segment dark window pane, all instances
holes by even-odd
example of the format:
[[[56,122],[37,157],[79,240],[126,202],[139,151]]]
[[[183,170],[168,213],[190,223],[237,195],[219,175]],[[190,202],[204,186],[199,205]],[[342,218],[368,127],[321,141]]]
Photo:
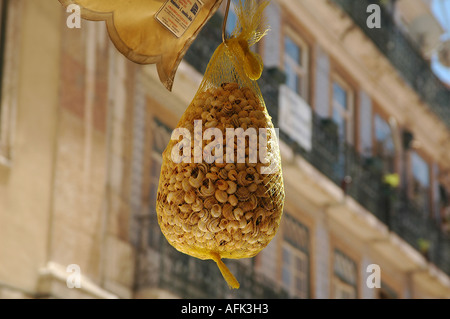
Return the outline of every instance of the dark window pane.
[[[347,93],[338,83],[334,82],[333,85],[333,100],[339,103],[339,105],[346,109],[348,108],[347,103],[348,105],[348,100]]]
[[[285,37],[285,54],[292,58],[294,61],[300,65],[301,65],[301,51],[299,47],[288,37]]]

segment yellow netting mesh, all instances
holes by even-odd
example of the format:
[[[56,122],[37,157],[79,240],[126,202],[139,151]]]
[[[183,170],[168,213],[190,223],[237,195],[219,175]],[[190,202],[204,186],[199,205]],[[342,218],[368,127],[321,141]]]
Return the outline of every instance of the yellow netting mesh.
[[[239,288],[239,283],[220,259],[224,258],[242,258],[253,257],[265,247],[275,235],[279,226],[284,202],[284,190],[278,144],[271,120],[256,81],[260,77],[263,67],[261,58],[250,50],[250,46],[256,43],[267,31],[260,31],[263,11],[269,2],[257,3],[253,0],[239,3],[236,9],[238,23],[230,38],[217,48],[209,63],[202,82],[193,100],[180,120],[164,153],[157,198],[157,211],[160,228],[170,244],[183,253],[202,259],[213,259],[231,288]]]

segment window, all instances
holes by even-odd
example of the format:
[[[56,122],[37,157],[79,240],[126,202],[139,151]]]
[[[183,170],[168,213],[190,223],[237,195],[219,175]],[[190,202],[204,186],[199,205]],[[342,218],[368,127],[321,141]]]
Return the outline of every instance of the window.
[[[379,114],[376,114],[374,120],[374,149],[373,151],[374,155],[380,158],[382,162],[383,173],[387,174],[395,172],[395,147],[394,143],[391,129],[387,121],[382,118]]]
[[[410,195],[415,204],[421,209],[425,211],[425,212],[429,212],[430,208],[430,167],[428,163],[416,152],[412,150],[410,158],[411,179],[410,184]]]
[[[283,263],[282,272],[282,279],[283,285],[292,297],[304,299],[308,298],[308,258],[306,254],[290,245],[288,243],[284,243],[283,247],[282,258]]]
[[[289,33],[284,38],[284,69],[286,76],[286,84],[289,88],[307,101],[308,101],[308,92],[309,88],[308,79],[308,48],[306,44],[295,36],[290,32],[286,32]]]
[[[309,262],[309,233],[308,228],[289,215],[286,214],[283,230],[283,236],[284,242],[282,248],[282,284],[289,293],[291,297],[304,299],[309,297],[309,271],[310,267]]]
[[[337,128],[337,159],[334,165],[334,175],[340,180],[342,180],[346,174],[346,156],[347,144],[353,145],[354,138],[353,134],[354,130],[353,125],[353,95],[352,91],[348,85],[335,76],[332,85],[331,117]]]
[[[357,267],[355,262],[339,250],[336,249],[334,252],[333,275],[333,293],[335,299],[353,299],[357,298]]]
[[[344,282],[338,278],[335,278],[334,289],[334,298],[337,299],[356,299],[356,288]]]
[[[332,86],[333,91],[332,98],[332,106],[331,115],[333,120],[336,124],[338,128],[338,136],[340,142],[346,142],[353,145],[353,95],[348,85],[346,85],[342,80],[334,79]]]

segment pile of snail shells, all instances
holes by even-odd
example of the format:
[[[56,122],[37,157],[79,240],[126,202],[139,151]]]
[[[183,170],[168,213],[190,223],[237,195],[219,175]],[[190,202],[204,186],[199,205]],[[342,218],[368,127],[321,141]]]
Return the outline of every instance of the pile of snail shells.
[[[202,120],[202,134],[207,128],[216,127],[223,131],[223,162],[210,160],[197,163],[193,160],[188,163],[182,162],[175,163],[171,158],[172,148],[180,141],[172,139],[163,154],[163,159],[157,197],[157,208],[158,221],[162,232],[171,245],[181,252],[202,259],[210,259],[212,253],[219,254],[221,258],[244,258],[253,257],[267,245],[275,235],[279,226],[284,202],[284,189],[281,168],[272,171],[268,174],[262,174],[262,170],[275,161],[279,163],[279,150],[268,142],[264,160],[259,160],[254,163],[249,161],[250,143],[246,143],[245,157],[237,158],[237,146],[235,142],[226,143],[226,128],[241,128],[245,130],[253,126],[257,132],[259,128],[273,128],[270,116],[251,89],[239,87],[238,83],[223,83],[222,85],[197,94],[178,124],[177,128],[186,128],[194,135],[194,120]],[[226,147],[234,149],[234,163],[226,163],[225,154]],[[191,143],[192,155],[195,147],[204,147],[209,141],[202,141],[201,134],[192,138],[199,139],[202,143]],[[267,137],[268,141],[272,141],[273,137]]]

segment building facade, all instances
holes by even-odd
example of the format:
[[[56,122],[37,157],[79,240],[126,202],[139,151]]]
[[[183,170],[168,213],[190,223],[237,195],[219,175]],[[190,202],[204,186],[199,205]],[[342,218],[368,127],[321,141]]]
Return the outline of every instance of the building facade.
[[[2,53],[0,123],[0,298],[422,298],[450,298],[450,90],[431,73],[427,41],[418,42],[409,30],[417,17],[431,16],[430,1],[408,0],[412,7],[403,1],[347,0],[276,0],[265,11],[271,31],[255,49],[264,59],[265,69],[259,83],[268,111],[280,133],[280,146],[286,195],[285,210],[279,231],[271,243],[253,259],[224,260],[241,284],[240,290],[229,290],[214,262],[198,260],[182,254],[169,245],[158,228],[155,206],[162,154],[181,115],[194,96],[211,55],[220,42],[223,7],[214,15],[189,49],[177,72],[172,93],[167,91],[159,81],[154,65],[142,66],[126,60],[109,41],[104,23],[83,21],[80,29],[69,29],[66,24],[68,14],[58,1],[2,0],[0,49]],[[380,28],[368,28],[369,6],[375,4],[379,7]]]

